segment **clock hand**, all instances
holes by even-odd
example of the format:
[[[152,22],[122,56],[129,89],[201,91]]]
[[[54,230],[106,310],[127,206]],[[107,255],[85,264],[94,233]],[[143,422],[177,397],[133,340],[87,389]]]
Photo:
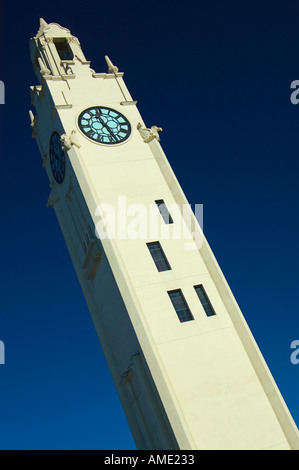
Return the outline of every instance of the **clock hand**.
[[[112,137],[115,142],[119,141],[118,140],[111,129],[108,124],[104,122],[102,118],[99,116],[97,116],[101,123],[103,127],[105,127],[108,131]]]

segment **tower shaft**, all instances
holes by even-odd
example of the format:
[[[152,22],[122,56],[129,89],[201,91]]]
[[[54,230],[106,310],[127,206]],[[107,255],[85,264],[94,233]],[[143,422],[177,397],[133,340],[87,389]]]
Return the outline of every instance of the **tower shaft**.
[[[66,28],[42,21],[39,31],[30,42],[31,57],[40,85],[31,87],[31,98],[37,114],[31,114],[32,133],[38,144],[51,187],[48,203],[55,211],[94,324],[137,446],[141,449],[299,449],[298,431],[243,316],[161,147],[159,137],[160,127],[147,128],[123,80],[123,75],[107,57],[108,73],[96,73],[85,58],[78,40]]]

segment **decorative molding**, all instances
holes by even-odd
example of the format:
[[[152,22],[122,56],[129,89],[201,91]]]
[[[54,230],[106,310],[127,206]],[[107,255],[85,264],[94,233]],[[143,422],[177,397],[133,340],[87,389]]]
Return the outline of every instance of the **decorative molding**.
[[[78,61],[82,63],[80,64],[86,65],[90,65],[91,63],[91,61],[84,60],[76,54],[74,55],[74,59],[78,60]],[[95,70],[91,69],[92,72],[95,72],[93,71]],[[76,63],[74,62],[73,62],[74,64]]]
[[[91,256],[94,246],[97,242],[96,240],[92,240],[89,246],[88,251],[83,265],[83,269],[84,271],[87,267],[90,261]]]
[[[72,70],[71,65],[73,65],[76,63],[72,60],[73,61],[62,60],[61,63],[61,67],[62,67],[64,72],[63,76],[73,76],[74,79],[75,77],[75,75]]]
[[[34,113],[30,110],[29,109],[29,114],[31,123],[30,126],[32,130],[32,138],[36,138],[36,136],[38,132],[38,122],[39,118],[37,114],[35,115],[32,114]]]
[[[49,75],[51,75],[51,72],[46,66],[43,62],[41,58],[39,57],[38,56],[38,61],[40,68],[40,72],[42,76]]]
[[[57,110],[55,106],[52,108],[51,119],[52,120],[54,120],[57,113]]]
[[[61,135],[61,139],[62,147],[63,151],[67,151],[74,145],[78,148],[82,147],[81,146],[81,144],[80,144],[75,130],[72,130],[71,134],[70,135],[64,134]]]
[[[122,386],[126,385],[129,381],[130,383],[132,379],[134,374],[134,371],[132,366],[131,366],[122,374],[120,384]]]
[[[72,37],[67,38],[67,40],[69,43],[73,43],[78,45],[79,47],[80,45],[79,39],[75,36],[70,36]]]
[[[111,79],[117,78],[121,78],[125,75],[124,74],[123,72],[119,72],[114,74],[104,73],[98,73],[94,72],[91,68],[92,76],[94,78]]]
[[[62,74],[61,76],[62,80],[64,80],[75,79],[76,77],[76,75],[74,74]]]
[[[77,130],[72,130],[72,131],[69,137],[65,134],[64,133],[61,137],[63,143],[63,147],[67,149],[70,149],[72,145],[74,145],[78,148],[82,147],[81,146],[81,143],[80,145],[78,137],[76,131]]]
[[[36,87],[32,86],[30,86],[30,90],[31,104],[34,104],[35,94],[36,96],[37,92]]]
[[[43,84],[40,89],[40,91],[38,91],[38,98],[39,102],[41,102],[46,93],[46,87],[43,85],[45,84]]]
[[[47,158],[47,154],[44,154],[42,158],[42,167],[43,169],[46,165]]]
[[[92,69],[89,70],[92,72],[92,77],[95,78],[104,78],[106,77],[106,73],[97,73]]]
[[[109,73],[105,74],[105,79],[109,79],[122,78],[124,76],[124,72],[120,72],[116,73]]]
[[[54,182],[50,184],[51,192],[47,201],[46,207],[50,207],[49,206],[53,208],[55,204],[57,204],[59,201],[60,200],[59,197],[56,187],[55,183]]]
[[[137,101],[129,100],[131,101],[123,101],[119,103],[124,106],[135,105],[139,102]]]
[[[55,107],[54,107],[56,110],[61,109],[68,109],[72,108],[72,105],[70,104],[63,104],[59,105],[55,105]]]
[[[96,239],[90,226],[86,220],[84,212],[81,207],[73,183],[72,178],[70,175],[68,189],[65,198],[74,229],[81,244],[85,257],[82,268],[85,272],[86,280],[93,280],[96,278],[98,267],[102,258],[102,251],[98,239]]]
[[[145,143],[146,142],[147,143],[153,140],[153,139],[157,139],[157,141],[160,141],[159,132],[163,129],[156,126],[151,126],[151,128],[149,129],[143,126],[141,125],[143,124],[138,123],[137,125],[137,129],[138,129]]]
[[[35,38],[36,39],[37,39],[45,33],[50,31],[51,30],[51,26],[58,26],[59,28],[67,33],[71,34],[69,29],[63,27],[57,23],[52,23],[48,24],[43,18],[40,18],[40,27]]]
[[[86,276],[88,280],[94,280],[96,277],[98,267],[102,259],[102,254],[97,240],[92,240],[90,243],[83,267],[83,270],[87,270],[87,272]]]

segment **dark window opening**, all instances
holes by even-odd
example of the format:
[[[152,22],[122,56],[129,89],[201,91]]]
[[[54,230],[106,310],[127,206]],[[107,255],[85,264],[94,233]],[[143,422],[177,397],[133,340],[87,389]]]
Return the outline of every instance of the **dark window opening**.
[[[168,290],[168,294],[175,310],[181,323],[184,322],[188,321],[193,320],[193,317],[186,301],[180,288],[175,290],[169,291]]]
[[[54,42],[56,49],[61,60],[73,60],[73,53],[71,48],[67,40],[65,39],[55,39]]]
[[[158,242],[153,242],[147,243],[147,246],[149,250],[155,264],[159,272],[164,271],[172,269],[171,268],[166,257],[164,252],[159,242],[157,241]]]
[[[156,200],[155,202],[163,219],[166,224],[171,224],[173,223],[173,219],[172,218],[164,201],[165,200]]]
[[[216,315],[216,313],[207,295],[203,286],[201,285],[196,285],[198,286],[194,286],[194,288],[203,307],[207,316],[211,316]]]

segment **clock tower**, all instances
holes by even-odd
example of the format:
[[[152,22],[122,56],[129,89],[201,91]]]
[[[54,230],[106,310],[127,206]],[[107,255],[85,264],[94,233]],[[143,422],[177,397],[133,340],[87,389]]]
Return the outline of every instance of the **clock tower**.
[[[123,75],[106,55],[107,70],[100,73],[94,71],[83,53],[78,40],[68,29],[41,19],[39,31],[30,41],[31,60],[40,85],[31,86],[31,100],[36,112],[30,111],[32,136],[36,139],[50,184],[50,193],[47,203],[55,212],[122,404],[138,449],[186,450],[203,449],[299,449],[298,431],[237,304],[160,145],[159,128],[146,126],[123,80]]]

